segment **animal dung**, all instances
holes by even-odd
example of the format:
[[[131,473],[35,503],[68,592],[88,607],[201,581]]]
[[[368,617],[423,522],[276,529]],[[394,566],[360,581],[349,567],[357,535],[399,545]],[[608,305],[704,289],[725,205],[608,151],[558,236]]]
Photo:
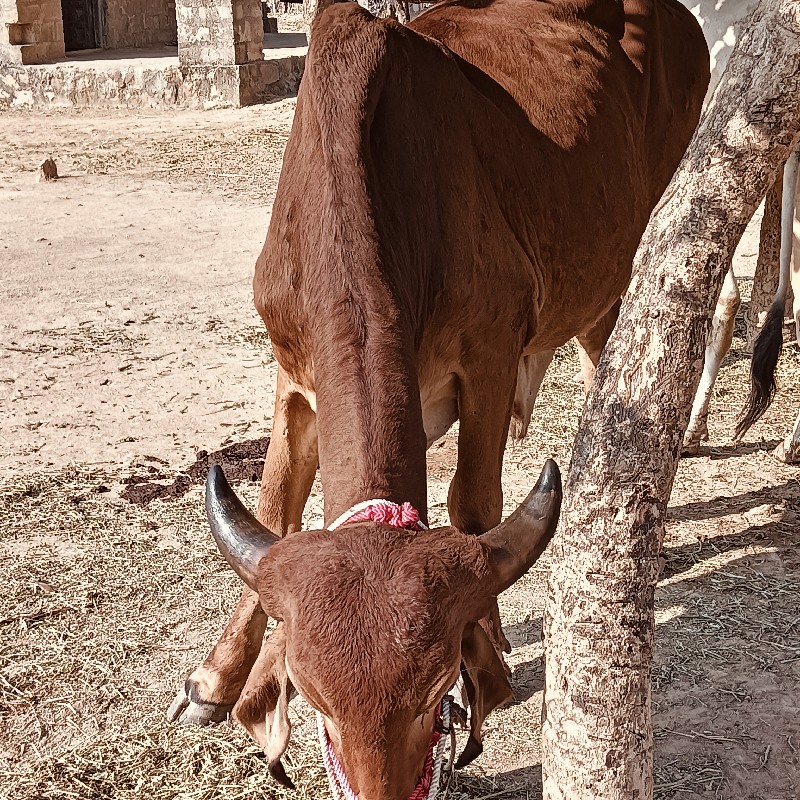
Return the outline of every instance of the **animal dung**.
[[[52,158],[46,158],[41,164],[37,173],[37,182],[47,181],[48,182],[58,180],[58,172],[56,164]]]

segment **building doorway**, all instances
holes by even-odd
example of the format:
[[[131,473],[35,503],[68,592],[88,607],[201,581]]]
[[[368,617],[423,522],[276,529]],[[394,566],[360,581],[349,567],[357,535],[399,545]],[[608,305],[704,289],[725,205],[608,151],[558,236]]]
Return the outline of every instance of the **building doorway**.
[[[66,51],[71,51],[93,49],[100,47],[100,40],[98,35],[99,25],[99,12],[97,0],[61,0],[65,48]]]

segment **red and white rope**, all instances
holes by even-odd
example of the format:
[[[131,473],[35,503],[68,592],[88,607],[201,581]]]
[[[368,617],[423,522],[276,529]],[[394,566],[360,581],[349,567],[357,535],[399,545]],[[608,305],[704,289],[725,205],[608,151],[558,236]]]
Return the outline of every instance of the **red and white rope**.
[[[374,499],[359,503],[349,509],[337,518],[327,529],[334,530],[346,524],[357,522],[372,521],[389,525],[395,527],[419,531],[428,529],[426,525],[420,521],[418,511],[409,503],[398,504],[387,500],[379,499]]]

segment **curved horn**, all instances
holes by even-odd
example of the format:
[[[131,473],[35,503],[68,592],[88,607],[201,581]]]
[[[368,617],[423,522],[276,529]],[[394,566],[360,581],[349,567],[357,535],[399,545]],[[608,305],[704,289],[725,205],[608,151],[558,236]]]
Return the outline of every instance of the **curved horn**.
[[[257,566],[269,549],[279,538],[257,520],[244,506],[233,491],[225,477],[221,466],[215,465],[209,469],[206,484],[206,511],[212,535],[219,550],[236,573],[253,591],[258,591],[257,582]]]
[[[562,498],[562,488],[560,471],[554,460],[548,459],[534,488],[520,506],[504,522],[481,536],[480,540],[490,548],[492,564],[499,583],[498,593],[504,591],[527,572],[541,555],[555,532],[559,517]]]

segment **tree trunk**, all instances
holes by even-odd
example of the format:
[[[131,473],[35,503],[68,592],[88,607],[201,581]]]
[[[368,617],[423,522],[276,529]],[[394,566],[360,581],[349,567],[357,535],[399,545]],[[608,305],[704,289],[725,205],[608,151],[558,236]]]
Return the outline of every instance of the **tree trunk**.
[[[760,229],[759,252],[753,282],[751,298],[745,317],[748,352],[752,352],[753,344],[764,322],[768,310],[773,301],[778,285],[781,236],[781,210],[783,169],[781,168],[766,195],[764,203],[764,211]],[[785,317],[793,318],[793,294],[790,286],[787,292],[785,311]],[[793,339],[793,332],[788,338]]]
[[[694,394],[699,381],[712,313],[736,245],[780,164],[786,159],[800,131],[800,0],[762,0],[744,28],[719,88],[677,172],[655,212],[640,245],[618,323],[604,353],[582,415],[566,486],[561,530],[553,542],[554,561],[545,616],[546,682],[542,736],[544,800],[648,800],[653,795],[653,745],[650,674],[654,635],[654,595],[667,505]]]
[[[308,30],[308,35],[309,41],[311,36],[311,27],[317,15],[323,11],[325,7],[331,4],[332,0],[303,0],[302,13],[304,23]]]
[[[405,0],[357,0],[357,2],[377,17],[393,17],[405,25],[410,19],[409,3]],[[303,19],[309,30],[309,38],[311,26],[315,17],[336,0],[303,0]]]

